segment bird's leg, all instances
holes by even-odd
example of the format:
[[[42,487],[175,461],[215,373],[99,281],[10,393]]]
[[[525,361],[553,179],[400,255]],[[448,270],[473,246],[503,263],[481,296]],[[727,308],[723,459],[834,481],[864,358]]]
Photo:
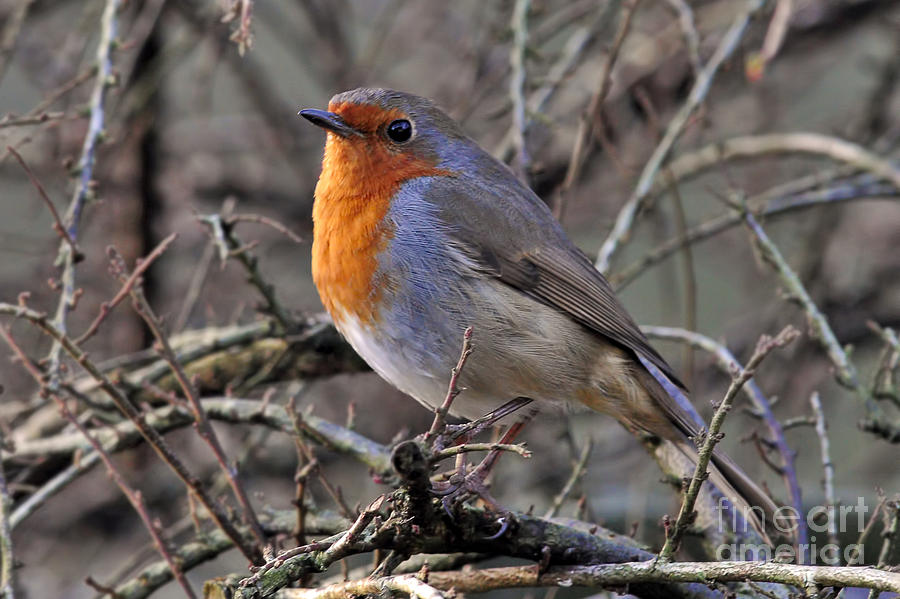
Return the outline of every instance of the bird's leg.
[[[479,476],[485,481],[503,452],[499,449],[491,449],[488,454],[469,476]],[[503,436],[498,442],[499,445],[503,445],[512,444],[515,439],[527,423],[532,417],[534,413],[528,413],[522,420],[512,424],[506,431]]]
[[[452,475],[443,489],[435,489],[436,494],[443,496],[442,500],[445,510],[449,511],[450,505],[453,500],[468,494],[474,495],[482,499],[492,511],[502,511],[497,501],[490,495],[487,480],[502,453],[502,449],[491,449],[488,454],[472,471],[467,473],[466,463],[465,459],[460,460],[461,453],[457,457],[457,472]],[[507,429],[497,445],[504,445],[511,444],[536,412],[532,411],[524,416],[522,420],[514,423]],[[525,404],[519,404],[512,411],[518,408]],[[504,415],[512,412],[508,411]]]
[[[447,427],[448,431],[444,440],[444,446],[448,446],[452,444],[459,444],[457,441],[461,439],[466,442],[483,430],[493,425],[505,417],[513,413],[532,402],[531,399],[524,397],[517,397],[507,402],[501,406],[485,415],[477,419],[464,424],[452,427]],[[526,420],[531,419],[529,415]]]

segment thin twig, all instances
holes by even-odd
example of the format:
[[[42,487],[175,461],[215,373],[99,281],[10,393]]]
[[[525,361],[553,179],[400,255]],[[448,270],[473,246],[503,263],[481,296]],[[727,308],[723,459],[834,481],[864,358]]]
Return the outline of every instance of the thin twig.
[[[302,244],[304,242],[303,238],[288,228],[288,227],[274,219],[261,215],[249,213],[247,214],[230,214],[227,218],[228,225],[237,222],[249,222],[261,224],[268,226],[288,237],[292,241],[298,244]]]
[[[196,430],[204,441],[208,444],[225,476],[240,507],[243,520],[249,526],[260,549],[266,547],[266,539],[255,512],[239,478],[235,464],[230,464],[221,443],[204,410],[197,391],[178,359],[167,336],[163,331],[161,322],[148,302],[141,286],[133,284],[128,292],[131,297],[134,308],[144,321],[153,335],[162,358],[166,361],[185,396],[196,421]],[[124,261],[111,246],[108,251],[114,273],[124,287],[135,275],[125,267]]]
[[[129,295],[135,286],[141,285],[142,276],[158,257],[160,257],[177,237],[177,233],[173,233],[164,239],[144,258],[138,261],[133,270],[110,301],[101,303],[99,313],[91,323],[86,331],[73,341],[78,345],[82,344],[94,335],[110,312]]]
[[[308,549],[310,546],[293,549],[283,553],[256,570],[253,575],[239,582],[241,588],[254,587],[261,581],[266,573],[273,569],[279,569],[296,557],[315,551],[322,551],[319,560],[323,569],[352,553],[353,546],[366,528],[380,511],[385,502],[385,495],[381,495],[362,511],[348,530],[341,534],[332,543],[327,540],[319,542],[328,544],[324,551],[320,548]]]
[[[135,407],[131,401],[89,358],[85,352],[49,320],[46,314],[35,311],[27,307],[0,303],[0,313],[10,314],[28,320],[60,345],[98,384],[124,416],[132,422],[151,446],[210,513],[215,522],[251,562],[256,560],[254,551],[247,545],[222,508],[209,494],[203,486],[165,442],[159,432],[149,425],[141,412]]]
[[[772,411],[772,404],[754,380],[750,380],[741,388],[753,405],[755,410],[754,414],[758,414],[764,421],[770,433],[769,441],[774,444],[781,458],[778,469],[790,497],[789,504],[797,513],[803,513],[802,494],[796,467],[797,453],[788,444],[783,431],[796,425],[787,421],[781,424]],[[693,331],[669,327],[646,326],[641,329],[650,338],[677,340],[712,354],[720,371],[731,377],[735,371],[743,370],[743,366],[726,346],[708,337]],[[798,546],[807,543],[808,534],[805,526],[797,526],[795,542]],[[804,416],[802,424],[813,424]],[[798,548],[798,555],[802,555]]]
[[[96,78],[89,105],[90,118],[77,168],[79,177],[65,217],[67,236],[77,242],[81,214],[88,197],[96,161],[97,148],[103,138],[105,123],[105,103],[107,89],[114,80],[111,56],[116,43],[117,27],[116,15],[121,5],[121,0],[107,0],[101,18],[100,37],[96,54]],[[69,311],[74,308],[76,295],[75,274],[76,255],[68,243],[64,241],[60,248],[57,263],[62,266],[62,274],[60,278],[62,290],[52,325],[64,335],[68,334],[66,321]],[[48,355],[49,390],[56,392],[59,387],[59,376],[60,360],[63,349],[60,343],[55,341]]]
[[[858,170],[868,172],[900,189],[900,168],[861,145],[832,136],[808,132],[790,132],[740,136],[707,145],[697,150],[682,155],[667,164],[674,178],[679,181],[691,178],[711,168],[720,167],[723,162],[769,155],[792,154],[805,154],[825,157]],[[647,192],[652,195],[668,188],[668,182],[660,182],[652,185]],[[821,181],[821,175],[815,179]]]
[[[494,451],[505,451],[515,453],[524,458],[530,458],[532,455],[531,451],[525,448],[524,444],[517,444],[495,443],[488,442],[486,443],[468,443],[454,446],[442,449],[434,453],[433,458],[435,462],[465,453],[473,452]]]
[[[591,132],[595,127],[595,122],[599,122],[598,126],[602,131],[602,105],[612,85],[611,73],[619,55],[620,50],[629,32],[632,20],[640,0],[631,0],[624,5],[619,25],[603,66],[597,88],[580,120],[568,163],[566,174],[556,194],[553,208],[554,216],[562,221],[569,192],[579,177],[591,147]]]
[[[554,498],[543,518],[549,519],[555,517],[563,504],[577,483],[582,477],[586,471],[586,467],[593,448],[593,440],[589,439],[582,448],[580,455],[574,465],[570,476],[560,491]]]
[[[234,201],[229,199],[224,205],[221,214],[202,216],[197,216],[199,220],[210,227],[212,241],[218,246],[220,258],[223,262],[229,257],[236,257],[247,272],[250,283],[259,291],[266,301],[266,310],[273,316],[284,332],[290,332],[296,329],[296,323],[277,298],[273,285],[265,281],[259,269],[258,260],[248,251],[250,247],[244,247],[236,237],[232,228],[228,223],[233,211]]]
[[[717,408],[712,418],[708,429],[699,448],[696,467],[685,494],[683,502],[676,521],[670,535],[668,535],[659,556],[662,561],[670,560],[680,544],[681,538],[688,529],[694,518],[694,506],[703,482],[708,476],[707,468],[716,445],[722,438],[720,431],[734,399],[745,383],[753,377],[758,366],[770,352],[789,343],[799,335],[798,331],[789,325],[774,338],[766,336],[761,337],[754,352],[745,368],[733,375],[732,381],[723,399]]]
[[[83,259],[83,255],[77,245],[75,240],[71,237],[63,224],[57,211],[53,203],[50,199],[43,186],[19,153],[12,146],[7,146],[7,150],[15,157],[44,202],[47,206],[54,221],[53,230],[68,244],[76,262]]]
[[[894,553],[900,546],[900,496],[896,496],[885,503],[885,513],[884,517],[885,525],[885,529],[883,533],[884,541],[879,554],[878,563],[878,568],[885,568],[891,565],[891,558]]]
[[[172,327],[172,332],[176,334],[183,331],[198,301],[203,286],[210,271],[210,267],[215,256],[215,245],[212,241],[208,241],[204,247],[203,253],[194,269],[190,282],[184,296],[184,301]]]
[[[4,599],[15,599],[15,580],[14,576],[15,561],[12,534],[11,510],[13,502],[8,489],[5,473],[2,463],[0,463],[0,596]],[[3,336],[7,338],[9,334],[5,327],[1,327]],[[0,452],[5,441],[0,438]]]
[[[757,81],[763,77],[766,67],[771,60],[775,58],[782,44],[789,26],[793,10],[793,0],[777,0],[775,8],[762,47],[759,51],[751,54],[747,60],[745,69],[748,77],[751,81]]]
[[[824,475],[823,484],[825,498],[826,516],[828,523],[828,531],[829,543],[836,547],[840,547],[838,537],[837,520],[832,511],[837,509],[834,485],[834,464],[831,459],[829,440],[824,412],[818,392],[813,392],[809,399],[816,421],[815,430],[819,440]]]
[[[321,469],[314,451],[303,441],[305,424],[295,405],[295,397],[291,396],[284,408],[292,423],[294,432],[293,438],[298,454],[304,457],[310,470],[315,472],[322,485],[331,497],[342,514],[348,518],[354,518],[355,514],[346,503],[339,489],[332,485]]]
[[[684,0],[667,0],[668,5],[678,14],[680,28],[685,39],[685,44],[687,48],[689,61],[695,78],[698,77],[702,69],[700,57],[700,41],[694,20],[694,16],[693,11],[688,3]]]
[[[162,537],[160,529],[154,522],[147,509],[140,492],[131,488],[116,467],[100,442],[95,439],[69,409],[64,399],[46,387],[46,379],[35,366],[26,369],[32,374],[44,393],[48,394],[56,403],[60,412],[79,432],[87,440],[104,463],[110,476],[137,513],[149,533],[158,552],[168,564],[172,573],[190,599],[196,597]],[[31,361],[12,337],[6,327],[0,326],[0,334],[11,349],[25,365]],[[7,580],[5,570],[6,564],[12,565],[12,561],[6,562],[7,556],[4,552],[4,567],[2,583],[4,590],[7,582],[11,585],[11,578]],[[7,498],[5,491],[5,480],[0,479],[0,491],[4,491],[4,503]],[[5,533],[7,522],[5,509],[4,508],[2,522]],[[11,592],[2,596],[12,599]],[[10,544],[10,553],[8,557],[12,557]]]
[[[52,121],[59,120],[66,118],[66,113],[62,112],[41,112],[33,116],[27,116],[18,117],[8,114],[0,119],[0,129],[6,128],[39,125]],[[8,145],[7,150],[14,153]]]
[[[17,3],[14,9],[10,8],[6,9],[9,11],[5,20],[3,29],[0,33],[0,81],[6,72],[6,68],[12,55],[28,11],[34,0],[24,0]]]
[[[887,497],[881,496],[878,503],[873,511],[871,516],[859,536],[855,544],[849,546],[851,549],[849,557],[847,559],[847,566],[853,566],[860,565],[864,558],[863,551],[870,537],[876,528],[881,514],[885,507],[887,501]]]
[[[866,417],[862,425],[864,429],[890,440],[895,437],[900,441],[900,425],[888,422],[880,407],[867,388],[861,384],[858,371],[837,339],[827,320],[813,300],[797,275],[789,265],[777,247],[768,236],[752,214],[746,212],[744,219],[762,256],[773,268],[792,299],[798,303],[806,314],[809,324],[811,336],[822,346],[835,368],[835,376],[839,383],[855,392],[865,407]]]
[[[512,107],[512,142],[515,152],[514,169],[520,178],[528,184],[530,161],[526,137],[527,120],[525,92],[526,76],[526,59],[528,39],[528,30],[527,19],[530,6],[530,0],[516,0],[512,13],[511,26],[513,33],[513,41],[510,53],[510,60],[511,70],[509,90]]]
[[[759,0],[750,0],[736,18],[711,57],[699,74],[687,99],[671,121],[662,140],[657,146],[645,166],[633,193],[620,210],[613,228],[609,235],[600,248],[595,265],[602,273],[607,273],[611,265],[612,257],[632,228],[636,217],[644,201],[648,196],[654,181],[667,156],[683,131],[695,109],[703,102],[721,65],[728,59],[738,46],[751,17],[764,4]]]
[[[685,244],[682,249],[683,295],[683,315],[684,328],[691,330],[697,330],[697,284],[693,251],[690,244]],[[687,219],[685,213],[683,200],[676,183],[671,181],[671,195],[673,203],[676,229],[680,237],[685,237],[687,230]],[[686,374],[684,382],[690,389],[692,382],[694,363],[694,354],[691,345],[686,345],[685,349],[683,370]],[[668,169],[664,169],[665,177],[672,179]]]
[[[766,218],[783,215],[820,205],[855,200],[900,195],[900,190],[895,190],[891,185],[872,182],[869,174],[859,178],[861,185],[843,185],[822,190],[800,192],[796,195],[778,196],[774,197],[768,192],[746,199],[748,208],[760,217]],[[610,275],[608,279],[615,288],[620,291],[632,282],[648,268],[661,262],[683,247],[710,238],[739,224],[743,221],[742,215],[734,210],[714,217],[691,228],[682,236],[674,237],[660,244],[627,266]]]
[[[435,416],[431,426],[424,438],[426,443],[432,440],[441,433],[445,425],[445,420],[454,399],[459,395],[460,391],[458,388],[458,379],[467,360],[473,349],[471,341],[473,333],[473,329],[470,325],[465,331],[463,337],[463,343],[460,356],[456,365],[452,370],[447,392],[443,402],[435,411]]]
[[[894,329],[887,327],[882,327],[874,321],[869,321],[866,326],[873,331],[883,340],[885,345],[878,363],[878,367],[872,378],[872,394],[879,399],[891,399],[895,404],[900,405],[900,390],[896,381],[900,375],[900,339]]]
[[[600,30],[604,29],[604,23],[608,18],[609,6],[602,9],[592,22],[582,27],[576,28],[568,38],[559,57],[550,68],[539,86],[529,95],[526,107],[526,115],[532,115],[526,122],[525,133],[526,137],[534,123],[544,111],[546,104],[556,93],[578,65],[580,60],[597,41]],[[511,127],[493,152],[494,156],[505,162],[511,160],[513,149],[513,131]]]
[[[49,499],[99,463],[98,455],[84,441],[80,435],[73,433],[63,433],[54,437],[49,437],[24,444],[18,444],[12,457],[72,458],[77,452],[86,451],[77,461],[55,476],[19,505],[12,514],[11,524],[14,529]],[[360,462],[383,476],[389,469],[389,450],[385,447],[323,419],[309,415],[302,420],[302,434]],[[259,400],[229,398],[208,398],[203,400],[204,409],[210,419],[237,424],[254,424],[291,434],[294,430],[290,417],[278,406],[262,406]],[[141,435],[133,422],[125,421],[97,431],[95,435],[108,453],[115,453],[134,446],[141,441]],[[170,405],[158,408],[146,414],[147,423],[162,434],[191,425],[195,421],[187,408]]]

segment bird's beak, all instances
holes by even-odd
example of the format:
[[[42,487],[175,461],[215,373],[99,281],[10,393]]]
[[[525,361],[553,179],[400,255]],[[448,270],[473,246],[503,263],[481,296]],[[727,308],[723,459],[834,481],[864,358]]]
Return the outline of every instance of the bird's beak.
[[[305,109],[299,111],[299,115],[305,118],[315,125],[332,132],[344,138],[355,136],[363,136],[361,132],[347,124],[338,114],[326,111],[314,109]]]

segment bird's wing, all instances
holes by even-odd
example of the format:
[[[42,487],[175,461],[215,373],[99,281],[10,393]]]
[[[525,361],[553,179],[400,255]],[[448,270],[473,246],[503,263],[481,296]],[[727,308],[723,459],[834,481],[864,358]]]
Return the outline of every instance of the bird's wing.
[[[445,188],[436,196],[443,198],[439,210],[444,212],[443,219],[452,243],[486,274],[566,314],[577,322],[621,347],[650,361],[677,385],[684,388],[672,369],[652,346],[620,302],[608,282],[585,255],[568,239],[544,203],[528,189],[516,183],[505,186],[502,193],[516,195],[513,200],[497,191],[465,182],[448,180],[437,183]]]

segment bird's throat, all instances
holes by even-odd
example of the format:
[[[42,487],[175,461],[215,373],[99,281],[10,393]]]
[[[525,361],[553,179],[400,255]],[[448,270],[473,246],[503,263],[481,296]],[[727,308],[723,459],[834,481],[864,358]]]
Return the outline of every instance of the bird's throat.
[[[387,217],[392,199],[404,181],[423,176],[445,175],[449,173],[411,154],[393,152],[382,143],[369,138],[343,139],[329,133],[324,155],[322,172],[316,187],[313,211],[314,237],[312,252],[312,274],[323,304],[338,324],[349,313],[365,326],[378,320],[378,307],[381,291],[376,275],[379,253],[385,250],[394,232],[394,225]]]

